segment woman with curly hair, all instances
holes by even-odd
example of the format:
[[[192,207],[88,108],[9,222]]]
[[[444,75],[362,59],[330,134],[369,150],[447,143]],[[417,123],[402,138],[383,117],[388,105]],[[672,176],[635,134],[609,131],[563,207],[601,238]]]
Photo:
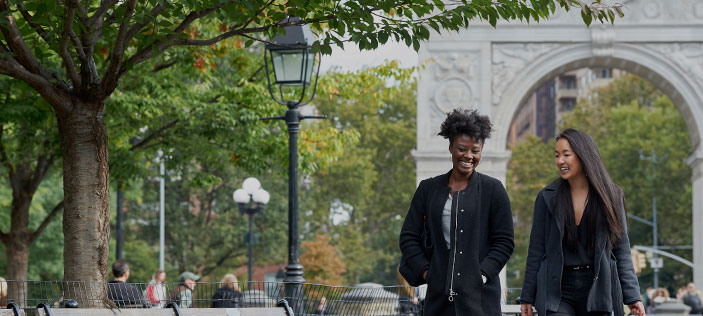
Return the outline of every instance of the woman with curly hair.
[[[400,234],[399,241],[402,256],[400,270],[406,280],[412,285],[428,284],[424,311],[425,315],[500,315],[501,290],[499,273],[507,262],[514,248],[512,215],[506,190],[500,181],[477,171],[485,141],[491,135],[492,125],[487,116],[480,115],[474,110],[457,109],[450,113],[442,124],[439,135],[449,140],[449,150],[453,168],[447,173],[421,181],[414,195]]]
[[[561,176],[539,192],[535,202],[524,280],[520,299],[522,316],[533,316],[533,305],[537,310],[537,315],[556,316],[624,316],[623,304],[629,305],[631,315],[645,316],[645,310],[641,301],[639,285],[633,267],[627,230],[623,193],[610,177],[602,161],[596,144],[588,134],[574,129],[566,129],[557,138],[554,154],[555,164]]]

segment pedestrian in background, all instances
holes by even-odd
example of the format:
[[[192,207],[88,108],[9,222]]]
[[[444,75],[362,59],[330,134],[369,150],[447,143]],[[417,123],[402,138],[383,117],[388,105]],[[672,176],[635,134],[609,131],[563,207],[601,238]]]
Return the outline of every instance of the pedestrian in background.
[[[701,292],[697,290],[694,283],[690,281],[687,285],[685,289],[685,293],[682,300],[684,304],[692,308],[691,309],[690,314],[703,314],[703,300],[701,297]]]
[[[155,271],[145,291],[145,296],[150,302],[152,306],[160,306],[162,307],[166,305],[168,296],[167,296],[165,283],[166,281],[166,275],[165,271],[159,269]]]
[[[149,307],[151,306],[144,297],[143,294],[134,284],[126,283],[130,276],[130,271],[128,263],[123,259],[117,259],[112,266],[112,270],[114,278],[108,282],[108,293],[107,298],[119,307],[131,306],[136,307]]]
[[[8,288],[7,281],[2,277],[0,277],[0,308],[6,307],[8,303],[7,299],[8,293]]]
[[[327,307],[326,302],[327,300],[325,296],[323,296],[320,300],[320,301],[316,309],[315,315],[327,315]]]
[[[237,278],[232,274],[226,274],[221,281],[220,288],[217,289],[213,295],[212,299],[211,308],[238,308],[242,307],[241,301],[243,297],[239,287]]]
[[[534,305],[539,316],[611,315],[624,316],[623,303],[628,305],[632,314],[642,316],[646,314],[641,300],[639,285],[633,267],[627,230],[623,193],[610,177],[601,159],[596,144],[588,134],[574,129],[566,129],[557,138],[554,154],[556,166],[560,175],[558,179],[540,191],[535,202],[528,254],[521,296],[521,316],[532,316]]]
[[[502,296],[499,274],[511,255],[514,247],[513,220],[508,196],[503,185],[499,180],[476,171],[479,164],[486,139],[490,137],[492,126],[490,119],[474,110],[456,109],[449,114],[441,125],[439,135],[449,140],[448,148],[453,168],[444,174],[422,181],[414,194],[399,237],[399,243],[402,254],[399,270],[410,285],[417,286],[428,283],[424,311],[426,315],[449,315],[496,316],[501,315],[500,303]]]
[[[176,303],[179,307],[184,308],[190,308],[193,303],[193,292],[196,286],[196,281],[200,280],[200,276],[188,271],[182,273],[179,277],[179,283],[177,287],[173,289],[169,295],[169,301]]]

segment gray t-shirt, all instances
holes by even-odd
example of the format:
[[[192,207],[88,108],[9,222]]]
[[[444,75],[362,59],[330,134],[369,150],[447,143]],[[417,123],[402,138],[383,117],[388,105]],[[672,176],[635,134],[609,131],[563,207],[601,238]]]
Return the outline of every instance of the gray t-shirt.
[[[445,203],[442,215],[442,226],[444,239],[446,243],[447,248],[450,249],[451,242],[450,241],[451,218],[452,196],[450,193],[446,202]]]

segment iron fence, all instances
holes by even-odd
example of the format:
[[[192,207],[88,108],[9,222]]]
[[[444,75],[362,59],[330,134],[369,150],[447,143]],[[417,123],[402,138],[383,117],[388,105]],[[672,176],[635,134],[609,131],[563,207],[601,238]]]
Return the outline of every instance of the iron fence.
[[[76,305],[82,307],[109,308],[112,304],[120,309],[145,308],[161,308],[171,301],[176,302],[182,308],[198,308],[227,307],[231,308],[274,307],[279,299],[287,299],[298,315],[315,315],[324,310],[324,315],[404,315],[421,315],[420,299],[412,299],[419,294],[416,288],[405,286],[383,286],[372,284],[364,284],[353,287],[343,286],[332,286],[306,283],[300,284],[269,282],[242,282],[225,284],[217,282],[197,282],[192,288],[182,283],[149,284],[145,283],[117,283],[62,281],[7,281],[7,302],[15,302],[29,313],[33,313],[38,304],[45,302],[54,308],[64,308],[68,305]]]
[[[506,299],[505,303],[509,305],[519,304],[517,301],[521,294],[521,288],[509,288],[505,289],[505,295]]]
[[[324,315],[411,316],[422,315],[422,304],[425,294],[425,288],[416,288],[408,286],[386,286],[370,283],[353,286],[333,286],[307,283],[299,284],[271,282],[242,282],[225,284],[218,282],[197,282],[192,289],[181,283],[150,284],[146,283],[115,283],[68,281],[7,281],[6,302],[15,302],[32,315],[37,305],[44,302],[55,308],[65,308],[68,303],[82,307],[107,308],[114,303],[119,309],[142,308],[162,308],[170,301],[176,302],[182,308],[209,308],[226,307],[230,308],[275,307],[278,299],[286,299],[298,315],[315,315],[324,310]],[[520,292],[520,288],[510,288],[504,290],[506,304],[515,304]],[[107,301],[103,296],[107,293]]]

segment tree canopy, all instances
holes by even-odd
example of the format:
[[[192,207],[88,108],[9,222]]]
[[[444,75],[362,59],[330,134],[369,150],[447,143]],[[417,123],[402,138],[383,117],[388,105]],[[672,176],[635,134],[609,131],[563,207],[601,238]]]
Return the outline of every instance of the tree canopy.
[[[64,251],[73,255],[64,257],[64,277],[68,280],[103,281],[108,278],[109,202],[109,147],[105,119],[106,101],[132,71],[157,70],[191,57],[200,70],[215,65],[208,57],[217,54],[219,43],[248,47],[256,41],[265,41],[292,25],[309,25],[320,36],[313,48],[329,54],[332,44],[340,45],[350,41],[362,49],[372,49],[392,38],[418,49],[421,41],[429,38],[431,30],[459,30],[478,18],[487,20],[494,26],[498,20],[544,20],[559,7],[568,9],[578,6],[587,25],[594,19],[613,22],[616,15],[621,15],[620,8],[602,5],[599,0],[592,4],[583,4],[576,0],[486,0],[450,3],[424,0],[387,1],[369,3],[350,1],[201,0],[185,1],[155,0],[142,1],[132,0],[79,1],[69,0],[61,2],[0,0],[0,73],[21,80],[38,93],[51,107],[57,120],[61,146],[65,198],[63,224],[65,240]],[[213,119],[204,107],[201,112],[188,112],[211,120],[215,127],[230,128],[226,119]],[[165,121],[159,126],[152,126],[151,132],[162,131],[172,121]],[[301,20],[283,22],[288,16],[299,16]],[[216,52],[208,55],[201,50],[211,48]],[[96,289],[96,293],[104,294],[104,290]]]

